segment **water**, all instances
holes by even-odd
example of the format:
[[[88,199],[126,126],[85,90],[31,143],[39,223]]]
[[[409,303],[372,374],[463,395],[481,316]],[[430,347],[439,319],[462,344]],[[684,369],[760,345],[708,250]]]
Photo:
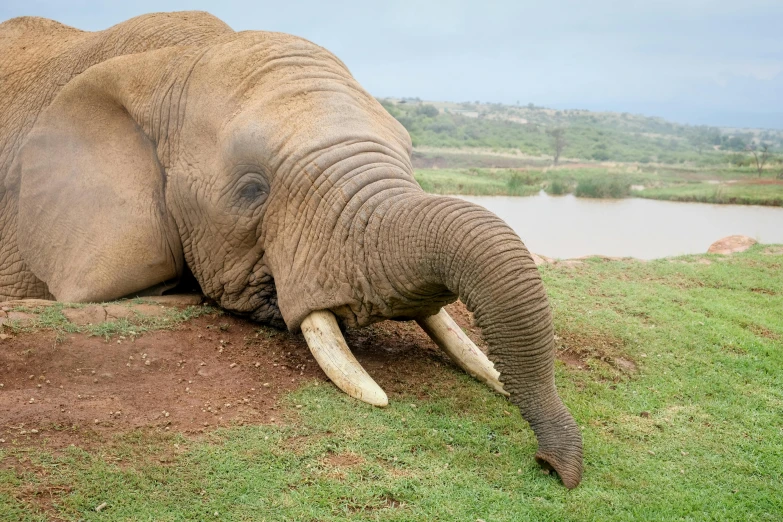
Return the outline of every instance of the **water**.
[[[506,221],[521,237],[531,252],[555,258],[570,258],[588,255],[600,255],[649,259],[686,254],[705,253],[712,243],[724,237],[737,234],[752,237],[762,243],[783,243],[783,208],[739,205],[722,205],[674,202],[632,198],[617,200],[605,200],[577,198],[572,195],[551,197],[542,191],[538,196],[524,197],[460,196],[464,199],[482,205]]]

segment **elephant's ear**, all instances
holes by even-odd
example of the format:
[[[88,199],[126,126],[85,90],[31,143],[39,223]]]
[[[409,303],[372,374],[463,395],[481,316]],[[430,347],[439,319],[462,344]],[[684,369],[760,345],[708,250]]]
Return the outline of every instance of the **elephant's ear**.
[[[109,300],[131,295],[151,292],[175,281],[181,273],[183,264],[182,246],[173,221],[168,214],[165,199],[165,172],[158,159],[155,145],[132,114],[150,113],[157,80],[153,71],[162,70],[168,53],[164,50],[113,59],[92,67],[68,83],[39,117],[21,149],[14,166],[20,179],[17,236],[21,255],[35,275],[47,284],[50,291],[58,300],[78,302]]]

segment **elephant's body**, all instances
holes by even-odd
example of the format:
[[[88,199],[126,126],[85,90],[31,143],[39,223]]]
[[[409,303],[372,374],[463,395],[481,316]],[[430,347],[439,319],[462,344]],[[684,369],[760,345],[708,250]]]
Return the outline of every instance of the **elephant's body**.
[[[85,32],[44,18],[32,17],[15,18],[0,24],[0,301],[15,298],[53,298],[46,284],[34,275],[20,254],[17,242],[18,195],[19,180],[14,178],[10,168],[27,136],[41,112],[48,107],[60,90],[73,78],[92,66],[118,56],[175,46],[189,47],[202,46],[210,41],[233,32],[225,23],[207,13],[192,12],[188,13],[164,13],[142,16],[100,32]]]
[[[557,470],[566,485],[573,488],[582,477],[581,437],[577,426],[556,393],[553,368],[554,346],[550,308],[538,271],[522,242],[500,219],[478,206],[456,199],[425,194],[414,180],[410,159],[411,143],[407,132],[357,83],[343,63],[327,51],[301,38],[271,32],[236,32],[205,12],[144,15],[98,33],[87,33],[39,18],[18,18],[0,24],[0,299],[33,297],[83,302],[165,291],[189,269],[205,294],[228,310],[296,331],[305,323],[315,336],[318,326],[309,319],[326,310],[351,327],[386,319],[427,318],[458,296],[474,311],[506,390],[540,440],[537,460]]]

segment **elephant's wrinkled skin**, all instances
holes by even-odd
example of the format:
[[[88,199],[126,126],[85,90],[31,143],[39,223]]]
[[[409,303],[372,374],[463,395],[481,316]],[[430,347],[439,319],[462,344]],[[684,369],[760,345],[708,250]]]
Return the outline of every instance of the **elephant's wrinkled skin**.
[[[409,134],[352,77],[342,62],[325,50],[301,38],[270,32],[235,32],[211,15],[196,12],[145,15],[98,33],[84,32],[41,18],[16,18],[0,25],[0,300],[27,297],[86,302],[165,291],[190,269],[205,293],[226,309],[296,331],[311,311],[330,310],[349,326],[363,326],[378,320],[427,317],[459,297],[474,311],[507,392],[532,427],[539,441],[537,461],[556,470],[567,487],[577,486],[583,473],[580,430],[556,393],[553,368],[554,345],[550,309],[538,271],[522,242],[501,220],[481,207],[456,199],[425,194],[412,178]]]

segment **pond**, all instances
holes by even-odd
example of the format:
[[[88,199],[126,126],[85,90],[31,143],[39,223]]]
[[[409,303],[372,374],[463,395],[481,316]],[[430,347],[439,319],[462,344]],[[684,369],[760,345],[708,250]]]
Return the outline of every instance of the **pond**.
[[[458,196],[463,199],[482,205],[506,221],[521,237],[531,252],[555,258],[570,258],[588,255],[600,255],[649,259],[687,254],[705,253],[712,243],[723,237],[737,234],[752,237],[763,243],[783,243],[783,208],[740,205],[726,205],[674,202],[634,198],[612,200],[577,198],[572,195],[550,196],[542,191],[539,195],[530,197],[478,196]]]

